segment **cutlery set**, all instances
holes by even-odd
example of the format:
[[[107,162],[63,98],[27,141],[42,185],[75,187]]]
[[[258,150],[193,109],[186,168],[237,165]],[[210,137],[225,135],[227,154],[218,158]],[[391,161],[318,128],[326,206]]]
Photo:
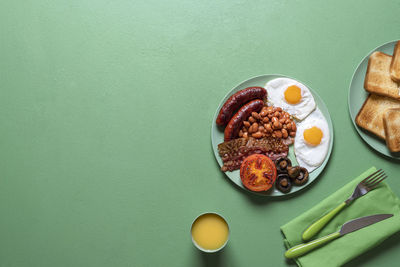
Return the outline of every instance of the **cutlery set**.
[[[310,242],[306,243],[300,244],[291,248],[285,252],[285,258],[295,258],[304,255],[312,250],[325,244],[346,234],[350,233],[392,217],[394,214],[378,214],[354,219],[343,224],[340,230],[326,236],[310,241],[319,231],[343,209],[351,204],[356,199],[363,196],[377,187],[379,183],[383,181],[387,177],[381,168],[367,177],[358,184],[349,198],[310,225],[302,234],[302,239]]]

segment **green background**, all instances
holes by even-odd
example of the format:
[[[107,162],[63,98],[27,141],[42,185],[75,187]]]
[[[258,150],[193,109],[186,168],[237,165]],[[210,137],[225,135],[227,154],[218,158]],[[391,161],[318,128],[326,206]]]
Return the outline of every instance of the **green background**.
[[[347,98],[351,77],[360,60],[371,50],[384,42],[399,39],[400,3],[395,1],[232,1],[90,1],[84,0],[54,1],[36,0],[14,1],[0,1],[0,266],[284,266],[292,264],[283,259],[284,248],[279,226],[305,211],[372,165],[383,168],[389,176],[388,182],[396,194],[400,196],[399,164],[376,153],[363,142],[353,127],[348,113]],[[219,170],[211,149],[210,132],[212,117],[221,98],[236,84],[251,77],[270,73],[280,73],[303,80],[322,97],[330,110],[335,130],[334,146],[330,161],[319,179],[307,189],[289,198],[272,199],[249,194],[233,185]],[[196,216],[205,211],[218,211],[226,217],[231,227],[231,239],[222,254],[203,255],[192,246],[189,234],[190,224]],[[376,249],[351,262],[347,266],[396,266],[400,260],[400,234],[396,234]]]

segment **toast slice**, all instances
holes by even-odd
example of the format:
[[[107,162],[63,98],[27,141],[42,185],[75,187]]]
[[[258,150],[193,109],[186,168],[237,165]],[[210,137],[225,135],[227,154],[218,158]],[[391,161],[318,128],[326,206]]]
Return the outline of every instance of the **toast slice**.
[[[385,135],[386,139],[386,144],[390,151],[393,152],[400,152],[400,108],[396,108],[398,109],[388,109],[385,113],[383,117]]]
[[[390,73],[392,80],[394,80],[396,82],[400,82],[400,41],[398,41],[395,46],[391,64],[390,67]]]
[[[394,108],[400,108],[400,102],[392,98],[387,97],[373,94],[370,94],[367,98],[356,117],[356,124],[360,127],[374,134],[383,139],[385,139],[385,132],[383,124],[383,116],[387,109]]]
[[[381,52],[376,51],[372,53],[369,59],[368,64],[367,71],[364,82],[364,87],[368,92],[381,95],[391,97],[400,100],[400,92],[398,84],[391,79],[390,70],[390,66],[392,62],[392,56],[386,54]]]

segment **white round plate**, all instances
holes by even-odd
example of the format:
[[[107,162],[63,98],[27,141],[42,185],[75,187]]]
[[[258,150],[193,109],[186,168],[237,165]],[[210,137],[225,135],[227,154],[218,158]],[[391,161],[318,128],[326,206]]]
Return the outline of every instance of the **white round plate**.
[[[225,172],[226,176],[239,187],[259,195],[268,196],[279,196],[292,194],[303,189],[312,183],[319,175],[327,164],[332,150],[333,142],[333,127],[329,112],[325,104],[318,94],[303,82],[299,81],[307,86],[310,90],[318,107],[326,119],[328,124],[331,138],[330,137],[329,149],[328,153],[322,165],[310,173],[309,180],[304,186],[293,186],[290,192],[285,194],[279,191],[273,186],[270,190],[263,192],[253,192],[244,187],[240,179],[239,170],[236,170],[232,172]],[[224,164],[218,153],[218,145],[224,141],[224,129],[216,125],[215,121],[222,106],[229,97],[238,91],[253,86],[257,86],[264,87],[265,84],[272,79],[284,77],[296,80],[296,79],[283,75],[277,74],[270,75],[263,75],[254,77],[247,80],[234,87],[221,101],[215,113],[212,121],[211,134],[212,147],[214,152],[215,157],[220,167]],[[291,159],[293,166],[298,164],[295,158],[293,150],[293,144],[289,148],[289,152],[288,157]]]

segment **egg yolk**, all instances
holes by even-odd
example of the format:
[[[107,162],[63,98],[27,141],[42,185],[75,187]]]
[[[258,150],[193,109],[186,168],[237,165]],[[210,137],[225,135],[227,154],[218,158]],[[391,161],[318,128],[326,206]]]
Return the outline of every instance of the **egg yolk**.
[[[301,90],[298,86],[294,85],[292,85],[287,88],[284,93],[285,99],[288,103],[292,104],[296,104],[300,102],[301,98]]]
[[[322,130],[319,128],[314,126],[308,129],[304,130],[303,135],[306,142],[310,144],[315,146],[320,144],[323,134]]]

